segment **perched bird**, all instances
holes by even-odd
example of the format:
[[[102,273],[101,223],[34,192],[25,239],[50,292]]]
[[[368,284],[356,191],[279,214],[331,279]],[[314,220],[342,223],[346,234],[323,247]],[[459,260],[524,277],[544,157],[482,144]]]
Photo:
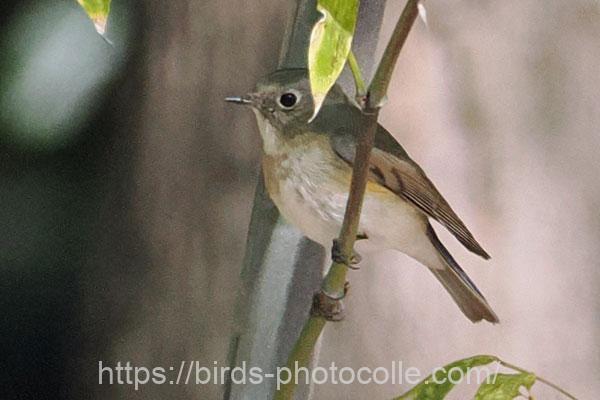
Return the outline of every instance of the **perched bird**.
[[[255,91],[241,97],[229,97],[227,101],[250,106],[256,115],[263,142],[262,168],[268,193],[285,219],[300,229],[304,235],[326,247],[330,246],[339,233],[343,219],[350,185],[353,162],[364,115],[349,99],[337,84],[332,88],[316,118],[310,120],[314,110],[307,70],[301,69],[289,69],[274,72],[258,83]],[[467,249],[487,259],[488,255],[425,174],[387,130],[378,125],[370,162],[370,175],[365,194],[359,227],[361,251],[395,249],[413,258],[427,267],[446,289],[466,316],[474,323],[483,319],[494,323],[499,319],[478,289],[440,241],[429,222],[429,218],[436,220],[450,231]]]

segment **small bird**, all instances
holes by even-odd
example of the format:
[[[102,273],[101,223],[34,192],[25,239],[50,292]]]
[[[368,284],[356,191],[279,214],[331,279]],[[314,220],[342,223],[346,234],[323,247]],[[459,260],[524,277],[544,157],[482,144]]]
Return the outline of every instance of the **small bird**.
[[[311,121],[314,109],[307,69],[287,69],[275,71],[257,84],[255,91],[241,97],[228,97],[226,101],[250,106],[255,113],[263,143],[262,167],[266,187],[271,198],[285,219],[300,229],[304,235],[326,247],[338,236],[344,216],[357,144],[365,117],[337,84],[331,89],[318,115]],[[500,321],[478,289],[440,241],[429,221],[430,217],[448,229],[466,248],[488,260],[488,255],[421,169],[387,130],[378,124],[370,162],[370,172],[360,218],[359,231],[361,250],[376,251],[395,249],[413,258],[428,268],[449,293],[466,316],[474,322],[484,319],[493,323]]]

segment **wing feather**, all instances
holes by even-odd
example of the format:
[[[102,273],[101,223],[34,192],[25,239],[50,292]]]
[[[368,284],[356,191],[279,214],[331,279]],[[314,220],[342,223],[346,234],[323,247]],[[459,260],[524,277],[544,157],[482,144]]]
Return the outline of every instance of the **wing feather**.
[[[379,126],[374,148],[371,155],[371,179],[377,182],[411,203],[429,217],[434,219],[444,226],[468,249],[486,259],[491,258],[488,254],[479,244],[465,225],[422,170],[407,154],[404,150],[384,128]],[[354,160],[356,143],[351,134],[338,134],[333,137],[331,141],[332,146],[337,155],[352,165]]]

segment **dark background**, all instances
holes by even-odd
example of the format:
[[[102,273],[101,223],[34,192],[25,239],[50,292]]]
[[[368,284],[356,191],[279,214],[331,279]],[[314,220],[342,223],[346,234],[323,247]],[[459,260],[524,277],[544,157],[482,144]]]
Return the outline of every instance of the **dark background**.
[[[132,362],[177,366],[181,359],[197,359],[209,365],[227,351],[227,340],[254,184],[257,175],[258,137],[252,128],[251,115],[241,115],[223,104],[223,96],[248,89],[262,72],[274,68],[286,17],[283,3],[273,2],[250,8],[246,2],[113,2],[108,31],[113,47],[104,42],[75,1],[4,2],[0,35],[2,46],[0,87],[3,95],[0,143],[0,224],[2,231],[0,244],[2,313],[1,368],[2,398],[81,398],[117,396],[121,388],[97,385],[97,360],[109,363],[129,356]],[[38,75],[33,88],[22,89],[17,82],[29,73]],[[199,390],[169,387],[166,395],[184,398],[184,389],[198,394]],[[24,116],[14,114],[24,97]],[[40,114],[37,126],[28,113]],[[220,389],[212,386],[204,395]],[[39,95],[39,101],[26,101]],[[161,396],[156,387],[152,395]]]

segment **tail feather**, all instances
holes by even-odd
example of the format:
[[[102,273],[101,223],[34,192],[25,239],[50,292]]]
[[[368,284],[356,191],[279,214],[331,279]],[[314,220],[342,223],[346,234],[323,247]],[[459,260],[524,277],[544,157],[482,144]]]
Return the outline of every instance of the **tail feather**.
[[[427,233],[431,242],[437,250],[444,262],[448,268],[442,269],[429,268],[433,274],[442,284],[449,293],[463,313],[473,322],[477,322],[484,319],[493,323],[498,323],[499,319],[487,302],[483,295],[478,289],[465,272],[454,259],[438,238],[432,226],[428,224],[428,229]]]

